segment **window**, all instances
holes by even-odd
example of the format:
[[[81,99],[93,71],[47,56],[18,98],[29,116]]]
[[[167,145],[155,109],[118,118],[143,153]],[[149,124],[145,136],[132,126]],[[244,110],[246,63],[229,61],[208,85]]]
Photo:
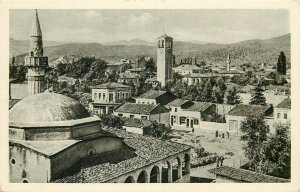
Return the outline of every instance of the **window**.
[[[125,99],[125,93],[122,93],[123,99]]]
[[[94,93],[94,100],[98,99],[97,98],[97,93]]]
[[[287,113],[284,113],[284,119],[287,119]]]
[[[11,159],[11,164],[15,164],[15,162],[16,164],[15,159]]]
[[[147,120],[147,116],[141,116],[142,121],[143,120]]]
[[[101,93],[98,93],[98,99],[101,99]]]
[[[277,117],[279,120],[280,116],[280,113],[277,113]]]
[[[177,108],[174,108],[174,111],[177,112]]]
[[[113,101],[113,93],[109,93],[109,102]]]
[[[180,117],[180,125],[183,124],[187,123],[186,122],[186,117]]]
[[[164,40],[162,40],[162,43],[161,48],[164,48]]]
[[[130,118],[134,118],[134,115],[130,115]]]
[[[120,97],[120,93],[118,91],[117,96],[118,100],[122,99]]]
[[[106,98],[106,94],[104,92],[103,94],[103,100],[107,99]]]
[[[118,116],[122,117],[123,115],[124,114],[120,114],[119,112]]]
[[[198,119],[194,119],[194,125],[198,125],[199,124],[199,120]]]

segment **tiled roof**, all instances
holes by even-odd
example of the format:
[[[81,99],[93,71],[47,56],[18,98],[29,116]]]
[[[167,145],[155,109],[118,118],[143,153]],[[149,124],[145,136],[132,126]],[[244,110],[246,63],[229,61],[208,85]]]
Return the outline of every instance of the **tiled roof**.
[[[115,113],[116,112],[130,113],[135,114],[149,114],[154,110],[157,105],[149,104],[145,104],[129,103],[125,103],[119,106],[119,107],[115,109]]]
[[[178,66],[172,69],[176,69],[175,70],[177,69],[188,70],[200,70],[201,68],[195,65],[192,65],[185,64]]]
[[[285,99],[280,103],[276,106],[276,108],[280,108],[291,109],[291,100],[289,97]]]
[[[180,98],[176,99],[175,100],[171,102],[166,105],[168,107],[180,107],[185,104],[192,101],[189,100],[179,99]]]
[[[131,127],[143,128],[150,125],[151,125],[151,121],[147,120],[138,119],[136,118],[120,117],[121,119],[124,123],[124,125],[122,126]]]
[[[109,82],[111,83],[106,83],[98,85],[93,86],[90,88],[96,88],[94,89],[99,88],[107,88],[105,89],[110,88],[130,88],[130,86],[126,85],[113,82]]]
[[[231,70],[229,71],[219,71],[220,74],[242,74],[245,72],[236,70]]]
[[[188,78],[207,78],[212,77],[210,78],[217,77],[218,77],[218,75],[214,73],[193,73],[189,74],[183,75],[183,77]]]
[[[92,183],[105,182],[119,176],[151,164],[182,152],[189,150],[189,146],[182,144],[174,143],[170,141],[164,141],[147,136],[143,136],[131,133],[115,128],[104,128],[105,131],[112,133],[119,137],[124,139],[124,143],[128,146],[121,149],[85,158],[74,165],[67,171],[53,181],[51,182],[57,182],[61,183],[63,182],[76,183],[80,182],[85,183]]]
[[[193,101],[193,105],[189,106],[189,107],[184,109],[184,110],[189,111],[197,111],[202,112],[209,108],[210,106],[214,105],[213,103],[203,102],[199,102]]]
[[[290,182],[289,180],[271,176],[263,174],[253,172],[248,170],[240,169],[235,168],[226,166],[222,166],[220,167],[215,168],[208,170],[208,171],[217,175],[220,175],[232,179],[244,182],[253,183],[283,183]]]
[[[265,113],[270,107],[271,106],[255,105],[250,105],[240,104],[228,112],[228,115],[237,116],[258,116],[263,114],[264,115],[270,115]]]
[[[138,98],[153,99],[155,99],[164,94],[168,92],[165,91],[157,90],[150,90],[145,93],[137,97]]]

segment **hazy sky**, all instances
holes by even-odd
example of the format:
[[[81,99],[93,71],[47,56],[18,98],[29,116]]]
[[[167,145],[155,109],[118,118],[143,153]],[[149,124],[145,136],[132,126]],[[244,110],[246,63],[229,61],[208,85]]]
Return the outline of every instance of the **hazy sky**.
[[[289,25],[289,15],[287,10],[39,10],[39,17],[42,29],[44,40],[71,42],[92,42],[103,43],[121,40],[141,39],[154,42],[158,36],[164,34],[164,30],[177,41],[193,41],[223,43],[231,43],[251,39],[262,39],[269,38],[285,34],[290,32]],[[10,37],[20,40],[24,40],[29,39],[29,35],[34,14],[34,10],[10,10]]]

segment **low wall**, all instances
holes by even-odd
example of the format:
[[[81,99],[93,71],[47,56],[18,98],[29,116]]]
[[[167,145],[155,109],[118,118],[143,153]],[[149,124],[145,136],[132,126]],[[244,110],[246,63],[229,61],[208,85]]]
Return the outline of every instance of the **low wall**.
[[[211,130],[219,130],[226,131],[227,129],[227,124],[225,123],[207,122],[209,121],[200,121],[199,123],[200,127],[199,125],[200,128],[199,129],[195,129],[195,132],[198,132],[196,131],[200,129]]]

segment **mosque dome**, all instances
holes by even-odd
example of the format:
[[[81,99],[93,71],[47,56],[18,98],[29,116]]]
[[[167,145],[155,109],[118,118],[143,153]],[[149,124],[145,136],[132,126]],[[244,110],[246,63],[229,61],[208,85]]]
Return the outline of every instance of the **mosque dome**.
[[[15,106],[10,109],[9,114],[9,122],[10,126],[20,126],[25,127],[37,123],[41,124],[44,123],[51,123],[55,122],[76,120],[85,118],[90,117],[89,113],[80,103],[73,99],[63,95],[55,93],[46,92],[40,93],[26,98],[17,103]]]

